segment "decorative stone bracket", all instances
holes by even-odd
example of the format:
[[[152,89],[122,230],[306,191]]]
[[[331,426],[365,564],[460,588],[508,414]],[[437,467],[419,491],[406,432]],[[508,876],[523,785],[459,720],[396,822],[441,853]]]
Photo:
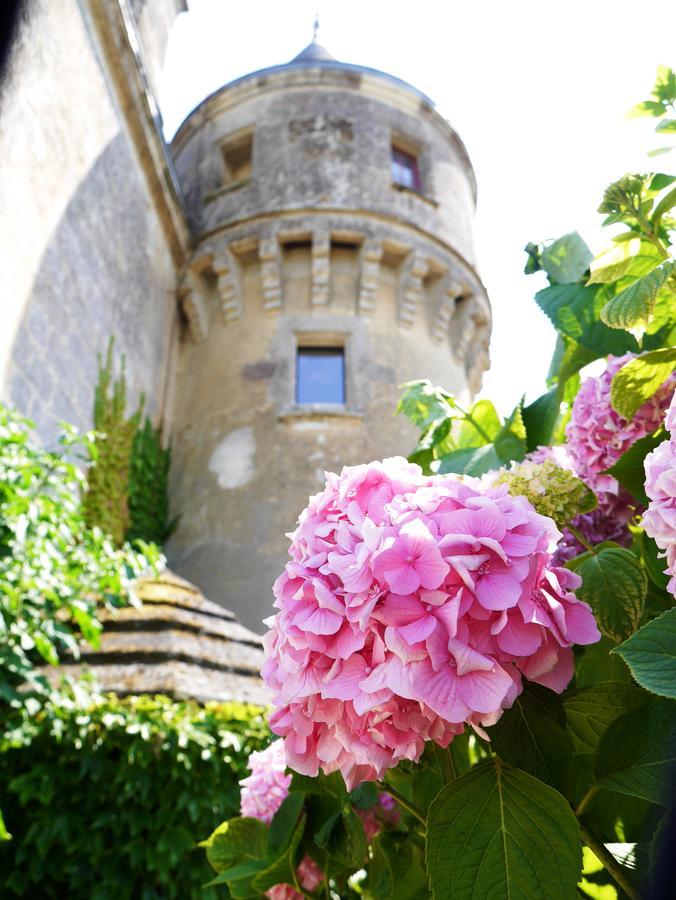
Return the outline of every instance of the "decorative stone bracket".
[[[263,309],[271,313],[280,313],[282,306],[282,293],[280,247],[276,234],[262,238],[259,244],[258,253],[261,264],[261,269],[263,300]]]
[[[380,273],[380,269],[383,252],[382,242],[369,237],[362,245],[360,282],[357,306],[358,313],[362,315],[369,315],[373,312]]]
[[[399,323],[407,327],[412,327],[415,321],[417,309],[424,302],[424,293],[423,280],[428,270],[428,262],[425,256],[418,251],[414,251],[408,264],[402,282],[401,295],[399,309]]]

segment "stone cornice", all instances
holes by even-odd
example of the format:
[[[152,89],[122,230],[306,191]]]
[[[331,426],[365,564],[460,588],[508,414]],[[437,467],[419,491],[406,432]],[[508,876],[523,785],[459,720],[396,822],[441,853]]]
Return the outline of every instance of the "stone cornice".
[[[159,112],[144,70],[136,28],[127,0],[85,0],[104,60],[109,72],[123,117],[136,152],[151,196],[167,239],[173,259],[178,268],[183,265],[191,249],[191,238],[180,189],[171,158],[161,130]]]

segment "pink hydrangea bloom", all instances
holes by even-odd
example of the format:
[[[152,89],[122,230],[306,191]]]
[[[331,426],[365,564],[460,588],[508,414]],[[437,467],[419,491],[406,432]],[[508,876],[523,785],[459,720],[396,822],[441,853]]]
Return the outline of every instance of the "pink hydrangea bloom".
[[[661,424],[676,383],[676,376],[671,376],[654,395],[639,408],[632,420],[628,421],[616,412],[610,402],[611,383],[614,375],[626,363],[635,357],[631,352],[621,357],[609,357],[606,369],[600,376],[587,378],[583,383],[573,403],[571,418],[566,430],[568,449],[573,461],[575,473],[597,494],[600,509],[605,510],[616,518],[628,521],[633,513],[633,501],[612,475],[604,474],[635,441],[651,433]]]
[[[571,572],[549,566],[560,533],[551,519],[539,515],[525,498],[509,496],[506,486],[491,487],[477,480],[452,476],[423,476],[419,467],[398,458],[328,474],[325,490],[311,499],[291,538],[290,561],[274,586],[276,615],[269,621],[263,677],[274,693],[273,731],[284,738],[288,765],[305,775],[341,771],[349,787],[379,777],[402,759],[418,760],[427,739],[445,747],[468,723],[477,729],[495,722],[521,691],[521,675],[562,691],[572,675],[572,643],[592,643],[600,637],[589,607],[573,595],[580,579]]]
[[[308,893],[313,891],[324,881],[324,872],[310,856],[305,855],[298,866],[296,872],[299,883]],[[289,884],[283,883],[273,886],[264,895],[272,900],[304,900],[304,895]]]
[[[676,392],[674,392],[665,422],[671,436],[645,457],[645,464],[646,479],[645,488],[650,504],[643,518],[642,524],[645,530],[655,541],[666,557],[668,566],[666,573],[671,577],[667,588],[672,594],[676,594]]]
[[[277,740],[261,751],[254,751],[249,755],[248,765],[251,775],[241,780],[240,807],[242,816],[253,817],[269,824],[277,811],[288,794],[292,776],[285,774],[286,760],[283,741]]]

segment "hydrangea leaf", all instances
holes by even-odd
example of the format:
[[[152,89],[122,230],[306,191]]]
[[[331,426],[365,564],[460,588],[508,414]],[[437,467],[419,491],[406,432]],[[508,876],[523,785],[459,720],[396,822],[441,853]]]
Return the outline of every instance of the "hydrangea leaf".
[[[453,397],[437,387],[433,386],[429,380],[424,379],[405,383],[403,392],[398,402],[396,413],[403,413],[413,425],[422,429],[426,428],[438,419],[446,417],[451,414],[454,404]]]
[[[550,444],[559,414],[561,405],[561,388],[557,385],[523,409],[522,413],[526,432],[527,448],[529,452],[534,450],[539,446],[545,446]]]
[[[368,867],[368,880],[362,888],[362,895],[368,900],[419,900],[427,895],[427,877],[424,867],[423,851],[406,835],[395,832],[382,831],[374,838],[372,845],[373,857]]]
[[[604,682],[587,687],[567,691],[563,698],[563,704],[574,749],[577,754],[592,753],[609,725],[619,716],[646,703],[647,695],[634,685],[615,682]]]
[[[555,787],[561,787],[565,771],[573,750],[571,737],[565,730],[566,718],[560,698],[550,690],[535,684],[526,683],[523,691],[511,707],[505,711],[496,726],[491,729],[492,746],[496,753],[507,762],[528,772],[542,781]]]
[[[658,617],[649,622],[613,651],[623,659],[629,667],[633,676],[640,685],[653,694],[676,699],[676,607],[668,610]]]
[[[620,547],[605,547],[583,560],[576,570],[584,581],[577,592],[578,596],[590,604],[602,633],[616,642],[622,641],[637,629],[643,613],[647,588],[647,577],[637,557],[630,551]]]
[[[367,844],[363,824],[359,816],[352,810],[347,808],[329,818],[315,835],[315,841],[318,847],[327,853],[330,872],[334,872],[337,863],[338,868],[345,868],[355,871],[363,865],[367,852]]]
[[[639,349],[635,338],[630,334],[611,328],[598,319],[600,312],[609,299],[606,286],[571,284],[569,285],[552,285],[538,292],[534,298],[541,310],[549,317],[557,331],[599,356],[610,354],[620,356],[630,350],[635,352]]]
[[[659,293],[664,290],[672,292],[669,282],[676,266],[675,262],[667,261],[633,283],[610,299],[600,311],[601,322],[614,329],[637,330],[644,331],[651,319]]]
[[[519,403],[507,419],[494,440],[495,451],[503,463],[515,460],[519,461],[524,459],[527,450],[526,433],[522,412],[522,403]]]
[[[457,427],[453,432],[456,439],[456,446],[460,448],[477,447],[495,439],[501,430],[500,418],[492,402],[487,399],[482,399],[473,405],[469,412],[471,418],[464,418],[456,423]]]
[[[7,830],[1,810],[0,811],[0,841],[8,841],[12,839],[12,836]]]
[[[601,739],[597,747],[594,760],[594,769],[599,786],[663,805],[670,803],[671,790],[670,777],[671,769],[676,762],[676,749],[674,745],[674,707],[672,702],[667,700],[654,700],[648,705],[622,715],[611,724]]]
[[[438,795],[429,810],[427,837],[427,866],[433,898],[438,899],[452,897],[456,900],[484,897],[524,900],[534,897],[574,897],[581,866],[581,844],[578,824],[569,805],[559,793],[537,779],[494,758],[473,768],[470,772],[448,785]]]
[[[611,385],[611,404],[618,413],[628,420],[632,419],[639,408],[651,398],[676,368],[676,347],[668,347],[649,352],[625,364],[614,376]]]
[[[286,797],[273,817],[269,827],[268,845],[270,853],[277,854],[287,847],[291,841],[302,809],[305,797],[303,793],[297,791],[291,793]]]
[[[498,468],[503,464],[503,460],[496,452],[494,444],[490,443],[477,448],[467,448],[455,451],[442,457],[436,474],[456,473],[479,476],[487,472]]]
[[[613,283],[626,276],[640,277],[647,274],[659,265],[662,259],[656,247],[651,243],[635,236],[630,239],[616,243],[593,260],[590,267],[590,277],[587,281],[587,285]]]
[[[296,851],[302,838],[305,826],[305,816],[300,814],[285,846],[279,851],[277,857],[268,865],[256,874],[251,883],[253,888],[262,893],[277,884],[294,884],[295,878],[295,863]]]
[[[579,281],[587,270],[593,258],[593,254],[578,232],[574,231],[559,238],[541,251],[539,259],[540,264],[553,284],[571,284]]]
[[[257,819],[249,817],[237,817],[222,823],[201,846],[206,848],[208,861],[217,872],[221,873],[235,865],[248,860],[264,860],[266,856],[268,829],[264,823]]]
[[[644,461],[647,454],[653,450],[664,440],[666,433],[664,429],[660,428],[652,434],[644,436],[636,441],[631,446],[607,471],[643,505],[647,506],[649,501],[645,492],[645,474]]]

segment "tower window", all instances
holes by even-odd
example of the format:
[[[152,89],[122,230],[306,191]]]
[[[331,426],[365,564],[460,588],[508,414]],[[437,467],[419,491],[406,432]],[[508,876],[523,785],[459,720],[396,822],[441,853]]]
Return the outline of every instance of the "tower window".
[[[224,184],[230,184],[245,181],[251,178],[252,168],[253,131],[247,131],[231,136],[221,146],[221,150],[224,167]]]
[[[392,144],[391,153],[391,174],[393,184],[417,191],[421,191],[421,184],[419,168],[419,162],[417,156]]]
[[[343,347],[316,347],[298,347],[296,365],[296,403],[301,404],[345,404],[345,372]]]

